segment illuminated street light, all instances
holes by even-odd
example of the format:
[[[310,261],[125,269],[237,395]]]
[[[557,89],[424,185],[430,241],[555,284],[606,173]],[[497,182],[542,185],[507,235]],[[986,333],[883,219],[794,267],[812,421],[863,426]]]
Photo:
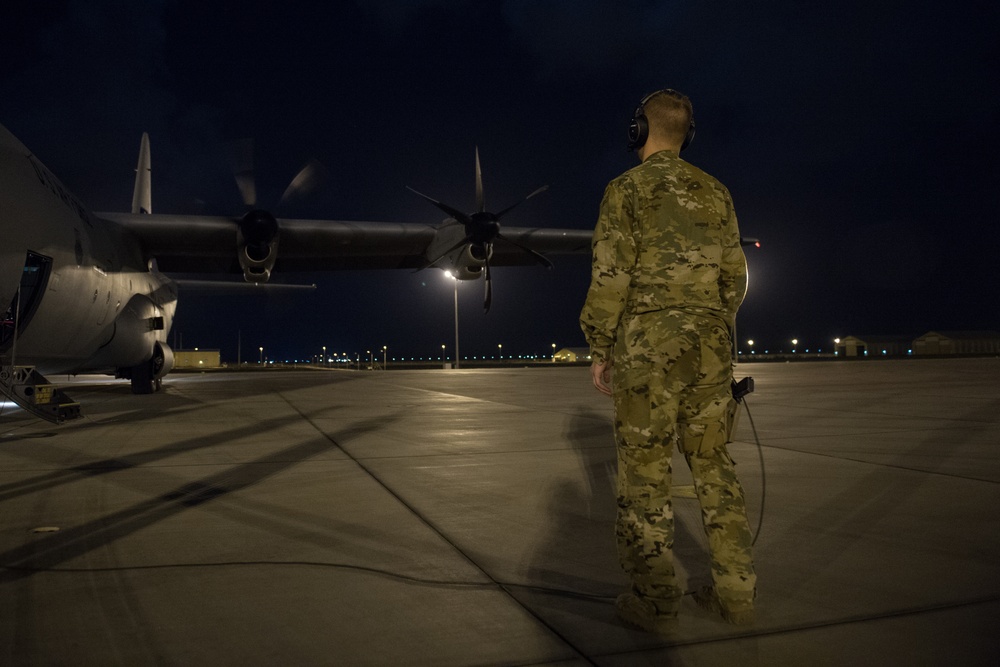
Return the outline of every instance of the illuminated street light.
[[[555,342],[551,344],[552,350],[552,361],[555,362],[556,346]]]
[[[327,363],[326,346],[322,346],[323,354],[322,366],[326,367]]]
[[[454,305],[455,341],[454,368],[456,369],[460,368],[459,343],[459,320],[458,316],[459,312],[458,307],[458,278],[449,271],[445,271],[444,274],[454,282]]]
[[[499,357],[501,360],[502,358],[502,344],[498,344],[498,348],[499,352],[498,351]]]
[[[263,349],[265,349],[261,346],[260,348],[259,346],[260,358],[260,362],[259,360],[260,365],[263,365]]]
[[[386,354],[387,356],[387,346],[383,345],[382,349],[383,353],[383,370],[387,370]]]

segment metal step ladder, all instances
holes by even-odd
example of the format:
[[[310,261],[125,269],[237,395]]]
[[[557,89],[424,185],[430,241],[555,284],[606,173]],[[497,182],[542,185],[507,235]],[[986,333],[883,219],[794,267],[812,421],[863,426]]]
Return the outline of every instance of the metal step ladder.
[[[32,366],[5,366],[0,369],[0,393],[28,412],[47,421],[58,424],[80,417],[80,405],[51,383]]]

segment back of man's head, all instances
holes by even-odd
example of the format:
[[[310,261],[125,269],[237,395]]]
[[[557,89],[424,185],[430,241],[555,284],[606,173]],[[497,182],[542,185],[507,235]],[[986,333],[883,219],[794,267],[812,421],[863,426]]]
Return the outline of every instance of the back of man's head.
[[[670,90],[659,92],[648,99],[644,105],[644,112],[648,120],[650,136],[672,145],[681,146],[685,139],[692,124],[693,112],[692,104],[687,96],[675,91]]]

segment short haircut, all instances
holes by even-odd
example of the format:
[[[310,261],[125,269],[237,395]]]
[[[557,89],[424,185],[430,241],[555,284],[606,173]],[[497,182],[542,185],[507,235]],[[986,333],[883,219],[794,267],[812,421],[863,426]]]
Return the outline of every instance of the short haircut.
[[[693,117],[693,109],[689,98],[681,93],[671,90],[664,90],[655,94],[647,100],[643,108],[649,124],[649,131],[651,135],[656,135],[669,140],[673,143],[682,143],[687,133]]]

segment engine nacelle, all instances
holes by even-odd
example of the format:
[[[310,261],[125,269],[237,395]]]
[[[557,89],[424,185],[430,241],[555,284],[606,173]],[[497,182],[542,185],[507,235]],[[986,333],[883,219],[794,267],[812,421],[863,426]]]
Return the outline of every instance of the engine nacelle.
[[[278,236],[278,225],[276,220],[268,211],[254,210],[243,216],[237,229],[237,243],[238,257],[246,281],[254,283],[268,282],[277,258]]]
[[[438,262],[439,266],[450,272],[453,277],[459,280],[475,280],[483,275],[483,270],[488,257],[492,257],[492,246],[488,251],[481,246],[477,246],[473,244],[468,244],[463,246],[453,254],[447,256]]]

